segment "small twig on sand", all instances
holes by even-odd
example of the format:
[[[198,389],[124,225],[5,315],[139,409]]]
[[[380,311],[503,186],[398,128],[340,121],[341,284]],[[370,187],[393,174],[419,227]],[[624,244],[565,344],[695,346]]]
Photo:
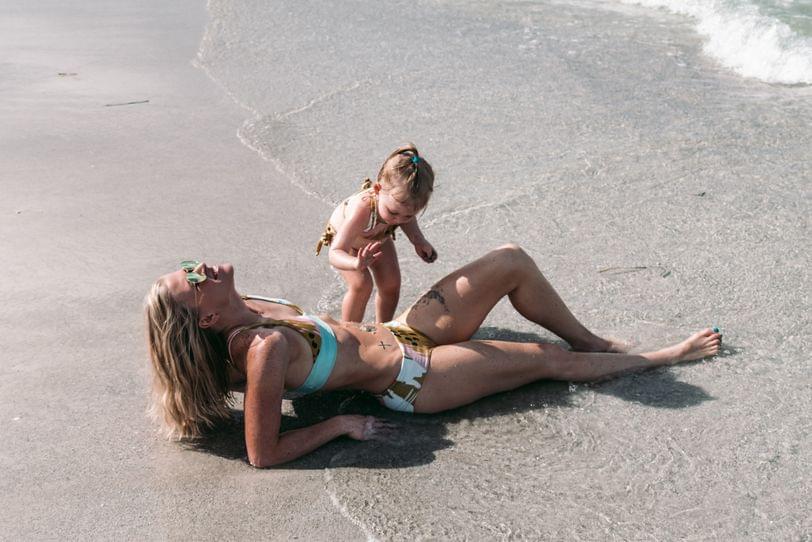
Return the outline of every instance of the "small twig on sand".
[[[133,101],[121,103],[117,103],[105,104],[105,107],[122,106],[140,104],[149,103],[149,102],[148,98],[147,100]]]
[[[598,270],[599,273],[612,272],[612,274],[618,274],[635,272],[645,270],[649,268],[646,266],[635,266],[631,267],[609,267]]]
[[[649,269],[658,269],[661,277],[667,277],[671,274],[671,270],[658,265],[656,266],[642,266],[620,267],[608,267],[600,269],[597,273],[609,273],[614,275],[617,274],[633,273]]]

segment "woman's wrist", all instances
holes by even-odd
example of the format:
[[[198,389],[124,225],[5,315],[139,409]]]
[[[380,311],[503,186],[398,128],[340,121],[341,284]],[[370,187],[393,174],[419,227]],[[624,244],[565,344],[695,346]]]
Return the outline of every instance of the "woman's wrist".
[[[352,416],[346,415],[337,415],[330,419],[335,425],[334,429],[338,432],[338,436],[347,435],[352,431],[354,427],[352,424]]]

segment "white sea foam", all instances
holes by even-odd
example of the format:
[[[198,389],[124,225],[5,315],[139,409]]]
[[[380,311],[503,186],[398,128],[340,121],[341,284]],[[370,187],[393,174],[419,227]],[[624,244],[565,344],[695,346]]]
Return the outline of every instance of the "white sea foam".
[[[794,84],[812,84],[812,39],[796,32],[783,22],[762,12],[756,5],[746,0],[621,0],[622,2],[651,7],[663,7],[675,13],[691,16],[697,21],[697,31],[706,38],[705,52],[725,66],[744,76],[756,78],[771,83]]]

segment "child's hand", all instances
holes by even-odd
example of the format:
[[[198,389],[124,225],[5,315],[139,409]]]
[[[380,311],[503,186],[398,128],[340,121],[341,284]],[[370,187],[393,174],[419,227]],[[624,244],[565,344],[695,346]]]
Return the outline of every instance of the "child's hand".
[[[434,262],[437,258],[437,253],[433,246],[427,241],[423,241],[414,245],[417,255],[426,262],[430,263]]]
[[[382,254],[380,249],[381,245],[381,241],[376,241],[366,245],[359,250],[356,259],[356,265],[355,269],[360,271],[366,269],[376,261]]]

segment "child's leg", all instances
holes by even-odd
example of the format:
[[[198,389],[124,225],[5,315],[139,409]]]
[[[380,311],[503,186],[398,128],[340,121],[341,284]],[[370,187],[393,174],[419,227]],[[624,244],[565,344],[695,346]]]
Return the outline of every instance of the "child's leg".
[[[367,303],[371,295],[373,284],[372,278],[368,270],[359,271],[355,270],[338,270],[347,284],[348,289],[344,297],[342,305],[342,320],[354,322],[361,322],[363,319]]]
[[[496,303],[506,295],[520,314],[556,334],[578,350],[613,350],[613,344],[593,334],[578,321],[542,274],[531,257],[516,245],[510,244],[498,248],[444,277],[397,319],[419,330],[439,344],[448,344],[468,340],[478,328]]]
[[[401,278],[395,245],[391,238],[387,238],[380,247],[381,255],[371,268],[377,291],[375,304],[376,308],[376,322],[386,322],[392,319],[398,304],[401,284]]]
[[[433,348],[430,365],[414,404],[415,412],[430,413],[458,407],[492,394],[513,389],[540,379],[575,381],[595,381],[629,372],[717,355],[720,347],[721,335],[706,328],[675,345],[655,351],[636,355],[608,353],[584,353],[567,351],[553,344],[519,343],[500,341],[471,341]]]

